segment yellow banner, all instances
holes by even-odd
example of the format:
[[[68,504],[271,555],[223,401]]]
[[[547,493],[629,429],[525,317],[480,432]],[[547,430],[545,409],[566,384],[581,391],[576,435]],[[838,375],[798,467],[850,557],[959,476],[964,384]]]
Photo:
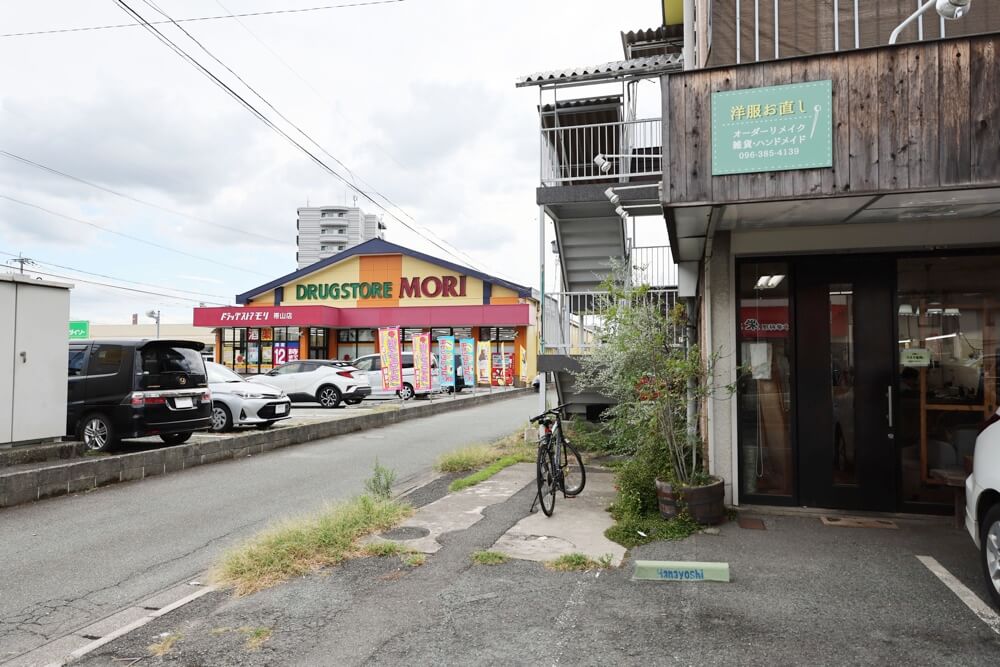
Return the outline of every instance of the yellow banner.
[[[402,374],[400,340],[400,332],[399,327],[379,328],[379,336],[381,363],[382,383],[384,390],[402,390]]]

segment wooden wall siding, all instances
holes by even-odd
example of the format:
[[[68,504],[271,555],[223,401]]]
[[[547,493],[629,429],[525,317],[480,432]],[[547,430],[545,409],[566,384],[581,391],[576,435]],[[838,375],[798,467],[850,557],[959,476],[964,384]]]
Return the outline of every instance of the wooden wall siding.
[[[669,203],[720,202],[795,198],[1000,183],[1000,34],[744,65],[664,76],[664,199]],[[833,168],[719,176],[711,176],[711,93],[825,79],[833,81]]]
[[[778,5],[779,27],[779,58],[788,58],[834,51],[834,0],[780,0]],[[860,48],[869,48],[887,44],[890,35],[897,25],[916,9],[916,0],[867,0],[859,3]],[[736,64],[736,0],[713,0],[711,4],[711,51],[705,57],[710,67]],[[1000,30],[1000,3],[993,0],[975,0],[967,17],[961,20],[946,22],[944,38],[966,37]],[[755,56],[754,1],[741,0],[740,58],[742,63],[754,62]],[[768,0],[759,2],[760,60],[774,60],[774,3]],[[837,22],[839,26],[841,51],[854,50],[854,8],[851,0],[839,0]],[[942,38],[938,16],[933,10],[924,16],[923,33],[925,41]],[[920,36],[915,22],[901,33],[899,43],[916,42]],[[699,44],[707,44],[707,36],[699,36]]]

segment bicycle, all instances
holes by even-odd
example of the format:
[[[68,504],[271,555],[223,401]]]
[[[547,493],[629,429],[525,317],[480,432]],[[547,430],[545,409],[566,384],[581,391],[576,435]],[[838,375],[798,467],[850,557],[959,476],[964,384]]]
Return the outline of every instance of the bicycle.
[[[561,490],[565,498],[571,498],[582,492],[586,482],[586,472],[579,452],[565,437],[562,424],[562,410],[567,406],[564,404],[530,419],[531,423],[538,423],[543,430],[539,437],[536,473],[538,491],[530,511],[534,511],[535,502],[540,503],[543,513],[547,516],[553,516],[556,490]]]

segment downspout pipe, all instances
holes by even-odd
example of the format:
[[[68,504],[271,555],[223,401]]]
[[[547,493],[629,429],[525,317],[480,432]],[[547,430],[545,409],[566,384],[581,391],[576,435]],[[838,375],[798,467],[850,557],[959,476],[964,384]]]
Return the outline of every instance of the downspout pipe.
[[[695,0],[683,0],[683,36],[684,40],[682,53],[683,59],[683,66],[685,70],[694,69],[698,67],[697,58],[695,48]]]

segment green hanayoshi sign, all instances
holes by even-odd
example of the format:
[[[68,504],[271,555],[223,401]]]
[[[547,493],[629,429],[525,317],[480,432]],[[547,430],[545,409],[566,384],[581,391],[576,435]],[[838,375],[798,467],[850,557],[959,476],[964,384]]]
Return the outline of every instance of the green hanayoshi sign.
[[[69,321],[68,325],[69,339],[87,339],[90,337],[89,326],[89,321]]]
[[[720,175],[832,167],[832,80],[820,81],[742,90],[712,93],[712,176]]]

